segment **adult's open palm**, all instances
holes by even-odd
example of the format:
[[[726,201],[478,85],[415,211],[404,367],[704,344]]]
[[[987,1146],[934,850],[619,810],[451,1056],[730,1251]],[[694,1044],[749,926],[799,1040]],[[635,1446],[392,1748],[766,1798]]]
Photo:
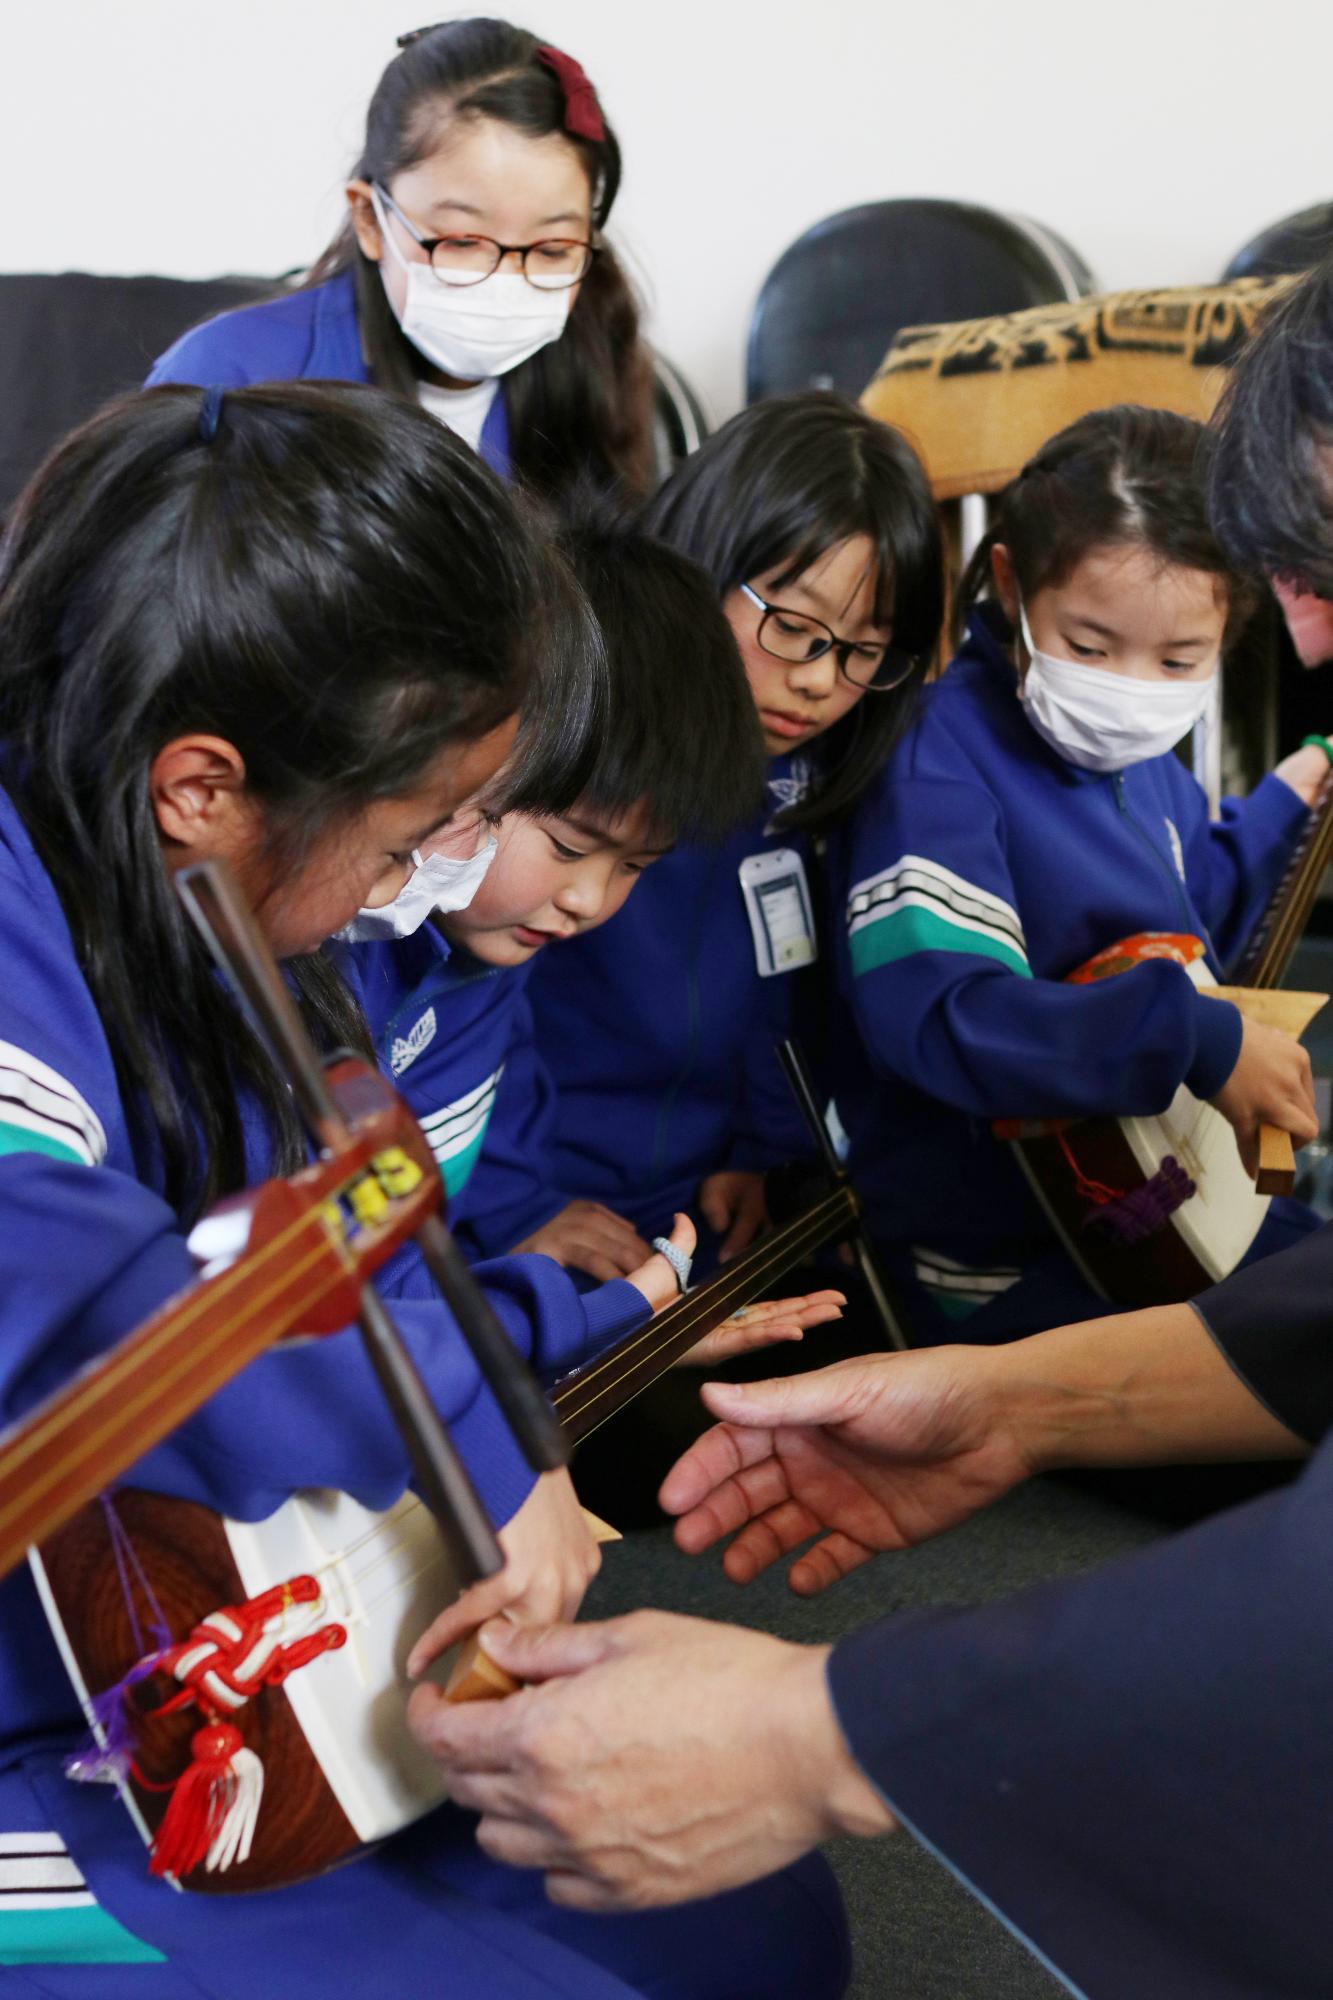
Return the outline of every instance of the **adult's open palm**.
[[[736,1535],[723,1560],[727,1575],[740,1584],[817,1535],[821,1538],[793,1564],[788,1581],[799,1594],[813,1595],[880,1552],[904,1549],[957,1524],[1027,1477],[1031,1468],[985,1392],[984,1350],[941,1348],[904,1354],[858,1358],[803,1375],[755,1384],[707,1384],[703,1400],[722,1421],[698,1440],[669,1473],[659,1496],[665,1510],[679,1516],[674,1538],[684,1551],[697,1554],[728,1534]]]

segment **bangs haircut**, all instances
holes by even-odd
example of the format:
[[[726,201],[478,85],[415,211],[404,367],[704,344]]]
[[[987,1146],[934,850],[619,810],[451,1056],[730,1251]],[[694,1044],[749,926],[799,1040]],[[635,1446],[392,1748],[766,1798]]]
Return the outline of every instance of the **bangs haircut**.
[[[944,567],[938,515],[923,467],[905,438],[840,395],[811,391],[766,400],[737,415],[710,438],[678,469],[644,512],[648,529],[706,570],[720,598],[762,576],[777,593],[838,545],[864,535],[873,549],[875,622],[891,629],[890,651],[910,664],[903,682],[891,690],[870,692],[810,749],[813,781],[805,800],[779,815],[778,825],[820,830],[844,817],[876,775],[905,724],[937,643],[944,611]]]
[[[1235,364],[1214,419],[1216,434],[1208,483],[1208,499],[1213,525],[1233,560],[1255,578],[1280,577],[1333,602],[1333,257],[1327,258],[1271,309]]]
[[[605,701],[577,795],[572,796],[557,757],[554,774],[538,734],[526,762],[506,788],[504,809],[546,816],[564,816],[576,803],[606,822],[642,806],[653,845],[722,838],[756,809],[762,798],[765,757],[760,728],[734,637],[709,577],[698,566],[631,525],[587,517],[563,536],[560,547],[599,627],[605,660]]]

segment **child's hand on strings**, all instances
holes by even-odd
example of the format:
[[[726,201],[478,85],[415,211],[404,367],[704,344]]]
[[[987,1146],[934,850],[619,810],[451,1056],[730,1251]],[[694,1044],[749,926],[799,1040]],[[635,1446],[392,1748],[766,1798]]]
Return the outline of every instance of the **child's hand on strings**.
[[[641,1292],[655,1313],[676,1302],[685,1287],[685,1283],[674,1264],[660,1252],[655,1251],[648,1254],[639,1267],[628,1274],[629,1281]],[[689,1217],[678,1212],[674,1218],[671,1233],[666,1240],[685,1262],[686,1274],[697,1245],[697,1233]]]
[[[1313,807],[1322,788],[1330,773],[1330,756],[1318,743],[1307,743],[1275,765],[1273,774],[1294,790],[1307,806]]]
[[[676,1366],[712,1367],[750,1351],[783,1342],[801,1341],[805,1330],[841,1318],[846,1296],[835,1290],[826,1290],[807,1295],[759,1302],[742,1309],[712,1331],[677,1361]]]
[[[575,1268],[602,1282],[632,1276],[652,1255],[650,1247],[628,1221],[596,1201],[574,1200],[543,1226],[514,1246],[514,1253],[542,1253],[563,1266]]]
[[[406,1668],[416,1678],[440,1654],[496,1615],[521,1624],[541,1625],[573,1619],[601,1561],[599,1543],[578,1501],[568,1471],[562,1468],[540,1475],[523,1504],[497,1535],[506,1562],[499,1573],[472,1586],[434,1620],[413,1646]]]
[[[704,1178],[699,1190],[699,1207],[705,1221],[723,1239],[719,1247],[718,1262],[724,1264],[745,1250],[768,1221],[763,1175],[750,1171],[721,1171]]]

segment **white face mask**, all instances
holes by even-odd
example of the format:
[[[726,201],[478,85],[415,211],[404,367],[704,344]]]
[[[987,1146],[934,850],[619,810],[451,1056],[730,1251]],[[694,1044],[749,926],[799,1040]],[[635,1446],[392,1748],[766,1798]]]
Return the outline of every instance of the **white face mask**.
[[[416,932],[432,913],[462,910],[472,901],[497,851],[498,843],[493,833],[474,856],[462,860],[442,855],[423,856],[414,849],[415,870],[395,900],[381,907],[364,909],[336,935],[347,942],[406,938]]]
[[[1188,733],[1212,701],[1217,682],[1216,669],[1208,678],[1173,681],[1146,681],[1038,652],[1033,643],[1025,608],[1020,607],[1020,626],[1030,663],[1019,694],[1029,723],[1058,754],[1076,766],[1104,774],[1168,753]]]
[[[457,380],[469,382],[503,375],[564,334],[575,287],[547,291],[531,286],[521,272],[499,270],[477,284],[451,287],[438,280],[429,263],[410,262],[397,246],[377,190],[372,189],[371,199],[384,244],[406,274],[407,292],[399,319],[403,333],[429,362]]]

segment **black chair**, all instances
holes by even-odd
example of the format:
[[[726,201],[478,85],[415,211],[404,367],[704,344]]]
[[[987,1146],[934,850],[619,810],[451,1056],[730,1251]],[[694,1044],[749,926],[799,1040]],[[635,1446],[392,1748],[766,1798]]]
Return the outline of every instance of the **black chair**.
[[[709,432],[708,421],[696,393],[678,369],[661,354],[653,352],[653,445],[654,473],[657,481],[663,481],[681,461],[696,449]]]
[[[866,204],[821,221],[788,248],[766,279],[752,317],[747,350],[746,401],[801,388],[830,387],[857,397],[873,376],[894,334],[903,326],[973,318],[1086,295],[1097,288],[1088,266],[1058,235],[1039,224],[957,201],[905,199]]]
[[[140,386],[154,359],[189,327],[217,313],[269,295],[277,288],[274,280],[240,277],[193,281],[154,277],[106,277],[67,272],[59,275],[0,275],[0,517],[52,446],[111,396]]]
[[[0,520],[53,444],[115,394],[140,387],[153,360],[187,329],[221,312],[274,295],[279,280],[232,276],[203,281],[65,273],[56,275],[0,275]],[[655,474],[661,479],[707,435],[708,423],[694,391],[670,361],[654,355],[653,448]]]
[[[1323,202],[1270,224],[1234,253],[1222,274],[1223,281],[1244,277],[1268,277],[1305,271],[1333,250],[1333,202]]]

